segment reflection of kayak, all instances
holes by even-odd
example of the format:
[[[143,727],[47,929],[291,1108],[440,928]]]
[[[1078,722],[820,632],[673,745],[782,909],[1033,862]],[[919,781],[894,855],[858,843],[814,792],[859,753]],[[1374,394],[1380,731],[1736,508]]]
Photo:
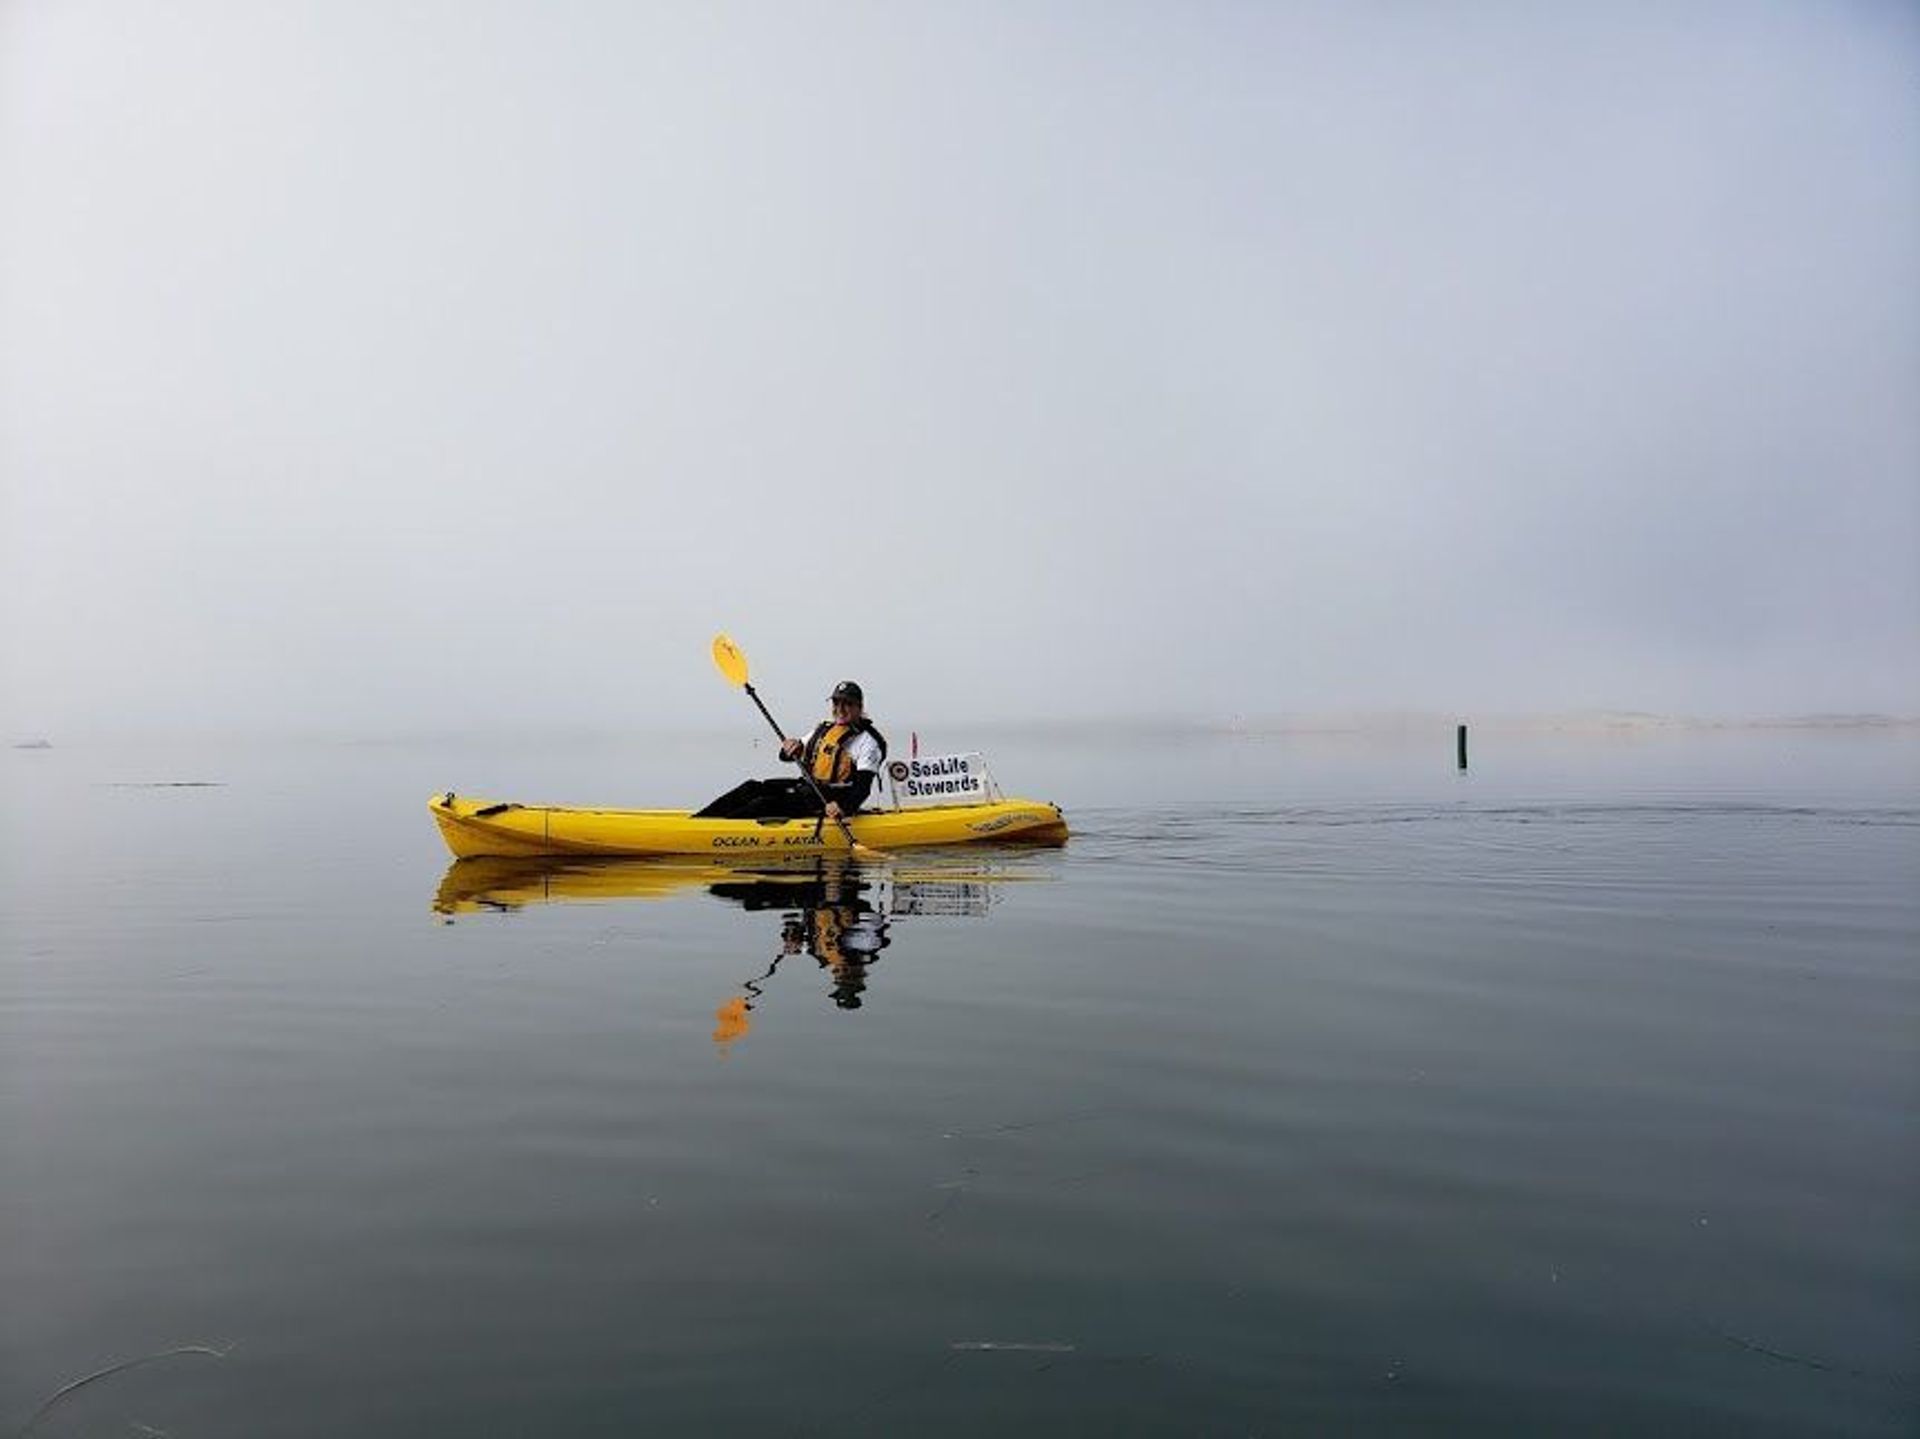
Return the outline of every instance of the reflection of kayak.
[[[662,858],[558,860],[548,857],[481,857],[457,859],[443,876],[432,907],[443,914],[506,909],[541,903],[664,898],[691,888],[738,882],[744,877],[770,885],[797,886],[818,882],[818,858],[796,861],[784,868],[777,859],[750,870],[737,865],[672,856]]]
[[[455,857],[490,856],[696,855],[748,860],[848,850],[847,838],[834,823],[820,824],[813,818],[771,821],[697,818],[685,811],[635,811],[524,806],[448,795],[434,797],[429,808]],[[983,842],[1062,843],[1068,827],[1058,806],[1025,800],[1004,800],[991,803],[877,811],[857,815],[849,821],[855,840],[878,849]]]
[[[690,857],[556,859],[551,857],[479,857],[455,860],[442,878],[432,905],[441,914],[510,910],[538,904],[663,898],[698,887],[752,909],[805,907],[826,897],[872,888],[877,903],[891,913],[922,915],[984,915],[994,886],[1049,877],[1012,863],[1005,853],[984,863],[928,862],[863,871],[842,854],[731,862]]]

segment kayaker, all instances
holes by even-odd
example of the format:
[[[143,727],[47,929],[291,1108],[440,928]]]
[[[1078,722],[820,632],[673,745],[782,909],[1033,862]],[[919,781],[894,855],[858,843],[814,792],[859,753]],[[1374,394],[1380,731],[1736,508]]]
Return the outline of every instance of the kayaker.
[[[781,758],[799,763],[825,797],[825,815],[830,819],[854,815],[866,803],[878,779],[887,751],[886,739],[865,715],[863,690],[857,682],[845,679],[830,693],[830,716],[818,723],[806,739],[789,738],[781,744]],[[808,817],[822,814],[821,800],[804,778],[783,777],[775,779],[745,781],[697,812],[699,818],[771,818]]]

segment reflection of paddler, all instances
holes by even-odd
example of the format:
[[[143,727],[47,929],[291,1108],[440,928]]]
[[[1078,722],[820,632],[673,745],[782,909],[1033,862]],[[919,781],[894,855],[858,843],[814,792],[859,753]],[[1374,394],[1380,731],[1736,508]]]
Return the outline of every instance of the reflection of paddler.
[[[710,885],[710,892],[752,911],[782,909],[781,950],[767,971],[743,986],[747,993],[730,999],[717,1010],[713,1039],[723,1054],[751,1028],[750,1012],[761,994],[761,983],[770,978],[785,957],[803,952],[811,955],[830,976],[832,1002],[844,1009],[860,1008],[868,969],[889,941],[885,914],[866,898],[869,887],[860,870],[822,858],[812,875],[731,879]]]
[[[869,886],[859,870],[842,864],[822,865],[817,895],[806,885],[788,901],[798,900],[801,909],[788,923],[797,926],[803,946],[829,974],[833,982],[831,995],[836,1006],[847,1009],[861,1007],[867,969],[889,943],[885,916],[865,898]]]
[[[783,953],[806,951],[830,974],[834,1004],[849,1009],[861,1007],[867,969],[889,942],[886,916],[868,900],[869,883],[858,868],[823,859],[813,880],[760,887],[726,884],[712,886],[714,892],[735,899],[750,908],[779,907],[787,912],[782,931]]]
[[[867,903],[858,903],[818,906],[791,923],[799,932],[806,949],[829,973],[833,981],[832,998],[837,1006],[849,1009],[861,1007],[867,969],[889,943],[884,916]]]

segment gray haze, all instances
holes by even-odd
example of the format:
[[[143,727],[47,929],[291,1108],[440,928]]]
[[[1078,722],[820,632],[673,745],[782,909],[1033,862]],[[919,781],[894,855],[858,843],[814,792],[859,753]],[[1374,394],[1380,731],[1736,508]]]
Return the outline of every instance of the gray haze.
[[[0,10],[0,739],[148,727],[349,732],[741,722],[705,651],[715,629],[731,630],[793,724],[849,673],[900,728],[940,717],[1623,708],[1706,714],[1920,709],[1920,11],[1898,3],[1608,5],[287,3],[42,0]]]

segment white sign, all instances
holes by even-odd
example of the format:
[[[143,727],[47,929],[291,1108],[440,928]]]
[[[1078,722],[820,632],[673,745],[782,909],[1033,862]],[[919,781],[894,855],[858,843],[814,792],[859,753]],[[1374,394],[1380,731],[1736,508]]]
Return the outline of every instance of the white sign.
[[[903,807],[984,802],[988,799],[987,770],[981,753],[976,752],[939,756],[920,756],[888,760],[886,768],[896,802]]]

